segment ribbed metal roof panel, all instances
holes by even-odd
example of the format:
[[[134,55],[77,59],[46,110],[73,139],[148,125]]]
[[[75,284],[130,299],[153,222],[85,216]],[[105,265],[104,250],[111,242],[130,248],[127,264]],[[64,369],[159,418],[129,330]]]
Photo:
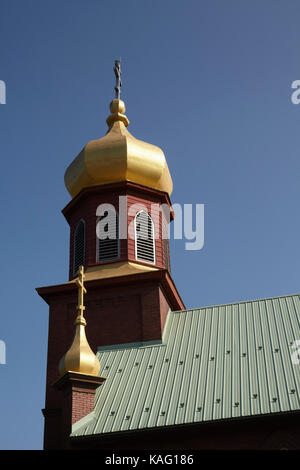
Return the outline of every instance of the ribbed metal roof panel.
[[[162,344],[147,346],[109,349],[98,353],[101,365],[101,375],[108,378],[96,393],[94,412],[73,425],[72,436],[108,433],[230,418],[299,410],[300,364],[293,364],[291,347],[294,341],[300,338],[299,324],[300,312],[299,294],[282,297],[266,299],[168,313]]]

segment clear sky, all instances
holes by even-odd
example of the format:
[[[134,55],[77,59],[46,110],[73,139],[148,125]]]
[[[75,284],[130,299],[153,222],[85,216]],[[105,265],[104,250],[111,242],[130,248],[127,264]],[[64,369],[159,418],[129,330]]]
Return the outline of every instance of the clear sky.
[[[300,256],[299,184],[300,162],[300,106],[291,103],[291,83],[300,78],[299,44],[300,40],[300,2],[295,0],[134,0],[105,2],[98,0],[0,0],[0,79],[6,82],[6,105],[0,105],[1,223],[1,316],[0,339],[6,343],[6,364],[0,366],[0,449],[42,449],[43,419],[48,323],[48,307],[35,291],[35,287],[65,282],[68,278],[69,229],[61,211],[70,199],[63,180],[65,169],[88,141],[104,135],[115,81],[113,70],[114,60],[122,57],[122,98],[126,101],[129,130],[134,136],[160,146],[164,150],[174,183],[173,203],[205,204],[205,244],[201,251],[185,251],[183,241],[171,241],[171,260],[172,274],[181,295],[188,308],[295,293],[299,292]]]

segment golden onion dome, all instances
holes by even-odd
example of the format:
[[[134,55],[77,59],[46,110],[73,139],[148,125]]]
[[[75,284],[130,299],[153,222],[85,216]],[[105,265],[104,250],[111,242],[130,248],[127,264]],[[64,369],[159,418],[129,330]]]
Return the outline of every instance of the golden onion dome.
[[[61,377],[67,372],[73,372],[82,373],[88,375],[98,376],[100,371],[100,364],[98,359],[91,349],[88,343],[85,332],[86,321],[83,317],[77,316],[75,323],[76,329],[73,342],[70,348],[62,358],[59,363],[59,373]]]
[[[130,134],[127,129],[129,122],[125,114],[125,103],[119,99],[114,99],[110,105],[111,113],[107,120],[109,130],[104,137],[89,142],[65,171],[65,185],[73,198],[84,188],[97,185],[125,181],[129,181],[162,191],[166,192],[170,195],[173,189],[173,185],[164,153],[159,147],[137,139]]]

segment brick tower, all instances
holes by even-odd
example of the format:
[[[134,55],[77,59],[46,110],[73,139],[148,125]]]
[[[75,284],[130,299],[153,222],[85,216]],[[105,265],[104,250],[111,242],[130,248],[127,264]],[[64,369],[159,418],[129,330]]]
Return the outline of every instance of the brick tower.
[[[72,199],[62,211],[70,227],[69,281],[63,284],[38,288],[38,294],[49,304],[49,328],[45,408],[43,412],[45,419],[44,448],[49,449],[63,448],[71,429],[71,425],[93,409],[93,395],[96,387],[101,386],[101,378],[82,369],[64,370],[63,376],[59,378],[58,364],[72,341],[77,297],[77,271],[82,264],[85,271],[87,336],[90,348],[95,353],[104,346],[128,343],[145,344],[161,341],[165,321],[168,311],[184,309],[184,305],[172,279],[170,272],[169,241],[167,237],[168,224],[173,218],[170,199],[172,181],[163,151],[158,147],[134,138],[127,130],[129,122],[125,114],[125,104],[120,98],[120,65],[116,62],[115,72],[117,78],[116,97],[110,104],[111,113],[107,120],[108,130],[104,137],[88,143],[66,170],[65,183]]]

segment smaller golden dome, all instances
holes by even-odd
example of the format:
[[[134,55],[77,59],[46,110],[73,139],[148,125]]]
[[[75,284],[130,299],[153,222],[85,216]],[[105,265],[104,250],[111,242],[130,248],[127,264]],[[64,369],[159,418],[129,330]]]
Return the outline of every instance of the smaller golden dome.
[[[73,342],[70,348],[60,361],[59,366],[59,373],[61,377],[67,372],[76,372],[88,375],[98,376],[100,371],[100,364],[98,359],[91,349],[87,341],[85,330],[86,322],[84,318],[79,316],[75,319],[76,330]]]
[[[109,130],[104,137],[89,142],[65,171],[65,185],[73,198],[84,188],[96,185],[125,181],[129,181],[166,192],[170,195],[173,189],[173,185],[164,153],[159,147],[137,139],[130,134],[127,129],[129,122],[125,114],[125,103],[119,99],[114,99],[110,105],[111,114],[107,119]]]
[[[86,321],[83,316],[83,312],[85,308],[83,304],[83,297],[86,292],[84,285],[84,267],[80,266],[78,273],[78,278],[75,280],[78,287],[78,304],[77,309],[79,313],[75,321],[76,330],[73,342],[70,348],[62,358],[59,364],[59,372],[61,376],[68,372],[75,372],[94,376],[98,376],[100,371],[100,364],[98,359],[89,346],[85,333]]]

